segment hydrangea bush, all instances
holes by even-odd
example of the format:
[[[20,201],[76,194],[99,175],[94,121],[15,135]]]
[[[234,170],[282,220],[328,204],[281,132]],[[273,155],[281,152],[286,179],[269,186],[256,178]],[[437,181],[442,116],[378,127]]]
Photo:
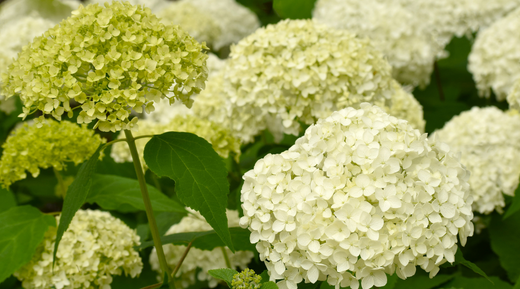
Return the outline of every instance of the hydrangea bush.
[[[0,142],[0,289],[230,288],[235,289],[445,288],[512,289],[518,287],[520,251],[519,136],[520,79],[515,79],[514,20],[520,0],[430,0],[308,1],[190,0],[116,1],[94,0],[0,0],[0,98]],[[500,97],[480,98],[487,89]],[[467,68],[468,61],[476,82]]]

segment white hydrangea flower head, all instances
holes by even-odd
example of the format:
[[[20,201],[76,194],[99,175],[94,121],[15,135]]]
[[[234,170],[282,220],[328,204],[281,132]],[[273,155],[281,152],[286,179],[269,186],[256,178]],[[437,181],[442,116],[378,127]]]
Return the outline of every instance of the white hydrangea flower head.
[[[187,1],[177,1],[170,4],[159,12],[158,17],[162,18],[163,23],[179,25],[187,32],[199,42],[204,42],[210,46],[221,36],[221,29],[217,20],[212,15],[207,13],[194,4]]]
[[[236,43],[253,32],[261,26],[259,20],[255,14],[247,8],[241,5],[234,0],[182,0],[179,2],[187,2],[198,8],[204,13],[210,15],[216,22],[219,25],[221,34],[219,36],[212,45],[214,49],[218,50],[223,47]]]
[[[300,129],[300,121],[309,125],[341,108],[358,105],[362,102],[370,102],[383,106],[390,100],[393,90],[390,65],[370,43],[368,39],[360,39],[350,32],[333,29],[310,20],[285,20],[258,30],[232,47],[230,56],[221,72],[208,81],[206,89],[199,94],[193,108],[195,114],[201,117],[210,119],[227,127],[244,143],[251,142],[255,135],[268,128],[279,141],[282,137],[283,133],[297,135]]]
[[[376,48],[380,50],[385,55],[393,70],[393,75],[399,82],[408,84],[425,86],[429,83],[431,74],[433,70],[433,63],[438,55],[442,55],[444,47],[437,44],[431,34],[427,33],[421,23],[422,19],[416,17],[412,11],[393,1],[369,0],[365,1],[349,0],[318,0],[313,13],[313,18],[319,22],[338,29],[345,29],[355,33],[362,37],[368,37]]]
[[[176,286],[179,288],[186,288],[197,281],[207,281],[210,288],[215,288],[218,284],[218,280],[210,276],[207,272],[209,270],[225,268],[226,264],[221,247],[210,250],[201,250],[197,248],[191,248],[183,262],[176,276]],[[198,212],[187,208],[190,214],[182,219],[179,223],[172,226],[166,233],[166,235],[187,232],[209,231],[213,229]],[[224,249],[229,259],[232,268],[238,268],[245,270],[255,254],[249,251],[237,251],[233,253],[226,246]],[[173,270],[186,249],[186,246],[181,245],[165,244],[163,248],[168,264]],[[237,227],[239,223],[238,211],[227,210],[228,227]],[[150,264],[153,270],[159,272],[161,271],[156,251],[154,247],[150,256]],[[199,268],[202,270],[197,274]],[[163,277],[159,275],[158,279]]]
[[[170,4],[170,1],[164,0],[86,0],[87,4],[92,4],[97,3],[101,5],[102,5],[107,2],[118,1],[128,1],[130,4],[135,5],[141,5],[150,8],[154,14],[159,13],[159,12]]]
[[[391,105],[389,106],[382,107],[387,113],[397,118],[407,120],[412,127],[419,130],[423,134],[425,130],[425,122],[424,117],[423,108],[411,92],[412,87],[402,87],[396,80],[393,83],[395,93],[391,97]]]
[[[175,116],[184,116],[188,114],[193,114],[193,110],[189,109],[186,105],[181,102],[177,101],[170,105],[170,101],[167,99],[162,99],[155,104],[155,110],[149,114],[145,114],[145,118],[157,122],[164,124],[170,123]],[[209,79],[218,73],[225,66],[225,61],[220,59],[213,54],[209,53],[208,56],[209,56],[206,63],[208,70],[208,79]],[[196,101],[196,95],[191,97]],[[167,97],[171,98],[170,93]]]
[[[401,5],[412,12],[416,18],[421,19],[421,23],[429,34],[431,32],[440,45],[444,46],[450,42],[453,36],[461,37],[467,35],[471,37],[470,33],[475,32],[490,25],[520,5],[520,1],[516,0],[499,0],[493,1],[477,0],[394,0],[394,2]]]
[[[384,286],[387,281],[385,273],[396,274],[403,279],[415,275],[417,265],[434,277],[442,263],[454,261],[458,240],[464,245],[468,236],[473,234],[471,199],[469,193],[468,172],[451,153],[447,145],[430,139],[411,127],[407,122],[388,115],[378,107],[364,102],[358,110],[351,107],[338,111],[310,126],[289,150],[277,155],[270,154],[258,161],[253,169],[245,174],[241,198],[244,215],[240,221],[241,226],[248,227],[251,232],[251,238],[268,269],[271,281],[280,280],[277,285],[282,289],[295,289],[300,282],[313,283],[318,280],[327,281],[331,286],[358,288],[360,280],[363,289]]]
[[[211,144],[213,148],[222,158],[227,158],[231,152],[237,160],[241,154],[239,141],[232,136],[230,132],[219,125],[191,114],[179,115],[172,118],[170,122],[166,123],[160,123],[145,119],[139,122],[139,130],[133,133],[135,137],[143,135],[149,135],[160,134],[171,131],[186,132],[195,134],[203,138]],[[111,157],[117,162],[132,162],[132,158],[127,142],[117,142],[112,145]],[[147,168],[144,158],[144,149],[150,138],[143,138],[136,140],[136,146],[143,166]],[[124,134],[121,134],[117,137],[124,140]]]
[[[511,108],[516,110],[520,109],[520,77],[519,79],[515,81],[511,90],[507,97],[507,101],[509,105]]]
[[[3,28],[12,25],[11,21],[17,21],[21,18],[37,14],[46,19],[53,22],[55,24],[68,17],[72,11],[76,9],[80,6],[81,2],[77,0],[8,0],[0,4],[0,28]]]
[[[519,183],[520,173],[520,165],[518,161],[520,154],[520,115],[508,114],[495,107],[482,108],[474,107],[472,109],[452,118],[443,128],[434,132],[438,139],[448,144],[452,150],[461,152],[461,161],[471,173],[469,180],[470,186],[470,192],[474,200],[473,209],[484,214],[488,214],[496,210],[500,212],[505,205],[503,193],[512,197]]]
[[[510,92],[516,80],[520,78],[520,52],[517,48],[520,43],[520,37],[517,32],[517,29],[520,25],[520,7],[503,18],[495,22],[488,28],[478,33],[469,56],[468,70],[472,73],[480,95],[488,98],[492,89],[499,101],[504,100]]]
[[[30,43],[33,39],[33,38],[42,34],[47,30],[55,25],[53,21],[40,17],[37,13],[11,21],[8,25],[0,25],[0,74],[7,72],[8,67],[20,51],[22,51],[22,47]],[[0,110],[1,110],[7,113],[14,111],[14,99],[4,101],[4,97],[0,92]],[[2,85],[0,80],[0,87]]]
[[[40,245],[31,261],[13,274],[22,282],[22,286],[27,289],[45,289],[52,288],[61,289],[90,288],[111,289],[112,275],[126,274],[134,278],[141,273],[143,266],[142,261],[137,251],[132,247],[140,245],[140,240],[135,230],[131,229],[120,220],[112,216],[107,212],[92,210],[79,210],[74,217],[63,237],[56,255],[56,261],[53,268],[53,254],[57,227],[51,227],[45,235],[44,240]],[[57,219],[59,223],[59,215]]]

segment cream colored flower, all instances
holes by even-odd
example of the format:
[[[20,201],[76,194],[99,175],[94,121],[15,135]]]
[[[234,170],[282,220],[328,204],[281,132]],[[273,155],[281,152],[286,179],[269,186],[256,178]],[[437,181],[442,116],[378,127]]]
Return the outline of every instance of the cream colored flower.
[[[44,289],[53,288],[60,289],[89,288],[111,289],[112,275],[128,275],[134,278],[139,275],[143,267],[142,261],[138,253],[133,247],[140,244],[139,236],[123,222],[106,212],[89,210],[79,210],[74,217],[60,243],[56,256],[56,261],[53,268],[53,256],[56,234],[56,228],[52,226],[46,234],[36,253],[30,262],[13,274],[22,282],[22,286],[27,289]],[[59,215],[56,220],[59,222]]]
[[[503,18],[495,22],[488,28],[482,31],[478,34],[469,57],[468,69],[472,73],[480,95],[485,97],[489,97],[492,90],[499,101],[505,99],[510,92],[516,80],[520,79],[520,53],[517,48],[520,43],[520,37],[517,32],[520,22],[520,7]]]
[[[451,153],[447,145],[427,138],[404,121],[388,115],[376,106],[365,103],[360,105],[360,109],[348,108],[338,111],[310,126],[289,150],[277,155],[269,154],[255,164],[255,168],[245,174],[241,197],[244,215],[239,223],[251,231],[251,239],[268,269],[271,281],[280,280],[277,285],[282,289],[296,289],[299,282],[312,283],[325,280],[331,285],[358,289],[360,280],[363,289],[383,286],[387,282],[385,274],[396,274],[403,279],[415,275],[417,265],[434,277],[444,262],[454,262],[458,239],[463,246],[468,236],[473,234],[472,214],[467,171]]]
[[[300,122],[310,124],[336,110],[350,106],[356,106],[365,101],[384,106],[393,93],[391,69],[380,53],[365,39],[359,39],[349,32],[332,29],[309,20],[285,20],[258,30],[232,47],[230,57],[222,71],[208,81],[206,90],[199,94],[193,108],[195,114],[202,118],[207,118],[228,128],[244,143],[251,142],[255,135],[268,128],[280,141],[284,133],[296,135],[300,132]]]
[[[474,107],[470,111],[466,111],[454,117],[441,129],[435,132],[436,137],[442,141],[447,143],[453,151],[461,153],[461,161],[471,173],[469,180],[471,194],[474,200],[473,209],[481,213],[488,214],[496,210],[501,211],[505,204],[503,193],[512,197],[519,183],[520,173],[520,145],[520,116],[504,112],[495,107],[482,108]]]
[[[402,87],[395,80],[393,83],[395,93],[391,97],[391,105],[382,107],[387,113],[397,118],[407,120],[410,125],[414,128],[419,130],[423,134],[425,130],[425,123],[423,109],[421,105],[409,91],[411,90],[411,87]]]

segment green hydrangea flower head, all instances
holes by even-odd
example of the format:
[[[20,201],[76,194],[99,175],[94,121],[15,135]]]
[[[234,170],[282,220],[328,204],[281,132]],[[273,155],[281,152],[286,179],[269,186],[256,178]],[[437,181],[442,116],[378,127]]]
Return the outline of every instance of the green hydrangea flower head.
[[[38,109],[60,121],[64,113],[72,117],[71,99],[80,104],[78,123],[89,123],[96,120],[96,127],[103,131],[116,131],[133,128],[138,118],[129,119],[131,110],[142,112],[143,106],[147,112],[153,111],[155,102],[173,92],[170,103],[179,100],[191,107],[190,96],[204,88],[208,72],[205,63],[207,56],[203,50],[208,48],[197,41],[177,26],[165,25],[147,8],[132,5],[127,2],[104,3],[104,7],[94,3],[74,11],[71,16],[46,32],[40,37],[36,37],[31,44],[23,49],[2,79],[4,92],[7,97],[19,94],[24,104],[23,118]]]
[[[67,121],[59,122],[50,119],[41,123],[42,127],[38,128],[35,124],[26,123],[17,129],[10,135],[2,146],[3,150],[0,160],[0,183],[7,187],[14,182],[26,178],[26,171],[32,174],[33,178],[38,176],[41,168],[53,168],[59,171],[63,170],[67,162],[72,162],[77,165],[85,161],[93,154],[100,144],[106,141],[84,125],[81,126]]]
[[[232,289],[256,289],[260,288],[262,279],[260,275],[255,274],[254,270],[247,268],[241,272],[234,275],[232,281],[231,286],[232,284]]]

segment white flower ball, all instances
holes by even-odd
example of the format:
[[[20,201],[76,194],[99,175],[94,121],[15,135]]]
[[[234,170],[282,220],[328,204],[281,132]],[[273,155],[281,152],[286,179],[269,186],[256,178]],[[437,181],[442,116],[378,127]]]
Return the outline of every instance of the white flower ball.
[[[447,145],[430,140],[403,120],[388,115],[378,107],[365,103],[359,109],[347,108],[336,112],[308,128],[303,136],[289,150],[277,155],[268,155],[256,163],[254,169],[245,174],[241,198],[244,216],[239,223],[251,230],[251,239],[268,269],[272,281],[277,280],[280,288],[296,289],[299,282],[313,283],[324,279],[332,286],[358,288],[360,280],[362,288],[381,287],[387,282],[385,273],[396,274],[403,279],[415,275],[417,265],[434,276],[445,261],[453,262],[457,249],[457,234],[462,246],[473,233],[471,199],[469,195],[468,172],[450,152]]]
[[[62,20],[70,16],[71,12],[80,6],[81,2],[77,0],[7,0],[0,4],[0,29],[11,25],[11,21],[17,21],[21,18],[31,16],[39,15],[47,20],[51,21],[56,24]],[[44,31],[48,29],[47,27]]]
[[[452,118],[443,128],[435,132],[436,137],[449,145],[452,151],[461,152],[461,162],[471,172],[469,180],[470,186],[470,192],[474,200],[473,209],[486,215],[496,210],[500,212],[505,205],[503,193],[512,197],[519,183],[520,173],[520,145],[520,114],[509,114],[494,107],[479,108],[474,106],[472,109]]]
[[[167,0],[87,0],[87,4],[92,4],[97,3],[101,5],[108,2],[109,3],[113,1],[128,1],[130,4],[135,5],[141,5],[145,7],[147,7],[151,9],[153,13],[159,13],[163,9],[168,6],[171,2]]]
[[[247,8],[241,5],[234,0],[181,0],[181,2],[187,2],[193,5],[208,15],[210,15],[219,26],[221,34],[219,36],[212,45],[216,50],[218,50],[223,47],[236,43],[253,32],[260,27],[260,23],[255,13],[254,13]]]
[[[516,80],[520,79],[520,50],[517,49],[520,44],[520,35],[516,32],[520,26],[520,7],[503,18],[495,22],[488,28],[482,31],[478,34],[469,57],[468,69],[472,74],[481,96],[489,97],[492,89],[499,101],[504,100],[510,92]]]
[[[194,113],[203,118],[208,118],[227,127],[245,143],[252,141],[255,135],[267,128],[272,132],[277,140],[282,140],[283,133],[297,135],[300,129],[300,121],[307,124],[312,124],[319,118],[325,117],[334,111],[345,107],[358,105],[362,102],[370,102],[384,106],[393,93],[391,69],[381,54],[365,39],[359,39],[349,32],[330,28],[309,20],[285,20],[258,30],[232,47],[230,57],[222,71],[207,82],[206,89],[199,94],[193,107]]]
[[[57,227],[51,227],[46,233],[44,238],[32,260],[13,274],[22,282],[22,286],[27,289],[43,289],[54,288],[59,289],[90,288],[111,289],[112,275],[129,275],[133,278],[141,273],[143,266],[142,260],[134,247],[140,245],[139,237],[134,230],[130,228],[120,220],[112,216],[107,212],[88,210],[78,210],[62,238],[56,256],[56,262],[53,268],[53,254]],[[59,217],[56,218],[59,223]]]
[[[178,288],[186,288],[197,281],[208,281],[209,288],[215,288],[218,284],[218,280],[210,276],[207,272],[214,269],[226,268],[226,264],[222,249],[220,246],[210,251],[191,248],[183,262],[176,276],[176,284]],[[205,231],[212,230],[212,228],[199,213],[188,208],[186,209],[191,213],[182,219],[180,223],[174,225],[165,233],[168,235],[177,233]],[[254,253],[249,251],[237,251],[233,253],[226,246],[224,249],[229,259],[232,268],[238,267],[243,271],[253,258]],[[175,268],[187,246],[166,244],[163,248],[168,265],[173,269]],[[227,215],[229,228],[238,226],[239,219],[237,211],[228,210]],[[155,247],[150,256],[150,263],[154,271],[161,272],[160,266]],[[159,274],[158,279],[163,278]]]
[[[394,89],[394,93],[391,97],[391,105],[382,107],[387,113],[391,115],[400,119],[407,120],[410,125],[414,128],[419,130],[423,134],[425,130],[425,123],[423,109],[422,105],[416,99],[411,92],[412,88],[408,86],[409,87],[403,87],[396,81],[393,82]]]
[[[414,13],[396,1],[366,0],[362,1],[356,0],[318,0],[313,13],[313,18],[319,22],[338,29],[345,29],[364,37],[368,37],[376,48],[385,55],[393,70],[393,75],[399,82],[408,84],[425,86],[429,83],[431,74],[433,70],[433,64],[437,56],[442,54],[444,46],[437,43],[431,33],[427,33],[421,19],[415,16]]]

